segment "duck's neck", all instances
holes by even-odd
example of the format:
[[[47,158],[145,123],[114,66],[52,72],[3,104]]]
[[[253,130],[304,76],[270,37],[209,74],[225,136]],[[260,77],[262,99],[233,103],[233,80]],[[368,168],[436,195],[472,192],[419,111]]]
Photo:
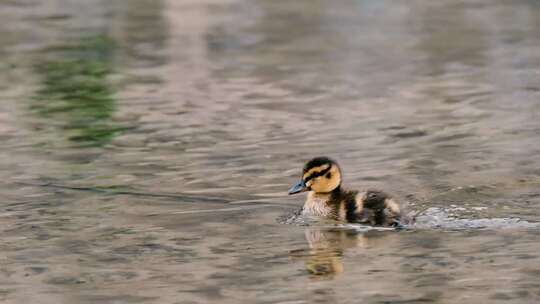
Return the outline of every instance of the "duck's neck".
[[[303,213],[307,215],[318,216],[329,216],[334,210],[334,203],[338,202],[337,198],[339,197],[343,190],[339,186],[332,191],[325,193],[319,193],[312,191],[308,193],[307,199],[304,205],[303,209]]]
[[[329,203],[331,200],[332,199],[340,197],[340,196],[344,191],[344,190],[340,185],[330,192],[315,192],[313,191],[309,192],[309,195],[313,196],[314,198],[327,199]]]
[[[341,184],[337,186],[334,190],[330,192],[331,196],[331,197],[336,198],[340,196],[343,192],[344,190],[342,189]]]

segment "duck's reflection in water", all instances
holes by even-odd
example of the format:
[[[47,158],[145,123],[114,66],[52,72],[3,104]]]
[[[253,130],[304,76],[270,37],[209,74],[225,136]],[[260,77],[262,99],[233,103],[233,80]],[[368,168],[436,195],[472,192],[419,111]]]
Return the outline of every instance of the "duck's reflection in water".
[[[347,266],[342,258],[348,250],[353,251],[356,249],[366,250],[383,246],[385,244],[392,243],[397,233],[392,231],[375,231],[361,232],[351,229],[320,227],[316,227],[312,226],[305,229],[305,236],[310,248],[294,250],[290,252],[291,257],[296,260],[304,260],[307,271],[312,274],[314,279],[318,278],[323,279],[331,278],[344,272]]]

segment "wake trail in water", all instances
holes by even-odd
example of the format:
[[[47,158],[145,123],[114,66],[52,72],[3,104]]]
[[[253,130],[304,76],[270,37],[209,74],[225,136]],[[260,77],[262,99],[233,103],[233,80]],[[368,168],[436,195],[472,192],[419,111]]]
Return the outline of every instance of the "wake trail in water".
[[[350,223],[345,224],[336,222],[305,217],[298,212],[292,213],[277,220],[281,223],[303,226],[319,226],[331,228],[339,228],[355,230],[359,232],[375,231],[380,231],[428,229],[455,230],[477,230],[481,229],[486,230],[513,229],[540,229],[540,222],[531,222],[518,218],[481,218],[475,219],[459,218],[455,216],[448,210],[442,208],[432,207],[424,210],[417,216],[414,224],[404,225],[400,228],[384,227],[376,227]]]

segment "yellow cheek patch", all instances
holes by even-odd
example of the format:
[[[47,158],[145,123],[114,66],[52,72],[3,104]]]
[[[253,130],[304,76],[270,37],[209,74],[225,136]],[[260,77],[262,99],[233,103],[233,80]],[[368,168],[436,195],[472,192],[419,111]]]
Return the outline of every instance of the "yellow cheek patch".
[[[341,181],[341,176],[340,172],[338,168],[333,165],[328,171],[331,175],[331,177],[318,176],[317,178],[311,178],[307,183],[312,191],[320,193],[326,193],[330,192],[340,185]],[[315,174],[321,174],[319,172]]]
[[[310,176],[314,174],[316,174],[325,170],[329,168],[331,166],[328,164],[324,164],[324,165],[312,168],[306,172],[303,176],[304,181],[305,180]]]

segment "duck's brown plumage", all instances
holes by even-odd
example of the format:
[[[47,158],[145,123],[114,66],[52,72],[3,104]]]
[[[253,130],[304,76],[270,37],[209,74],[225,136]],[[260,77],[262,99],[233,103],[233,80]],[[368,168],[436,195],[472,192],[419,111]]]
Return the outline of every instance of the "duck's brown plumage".
[[[290,190],[290,194],[297,193],[303,191],[309,191],[307,199],[302,209],[302,215],[317,216],[354,223],[359,223],[377,226],[397,226],[404,223],[405,219],[399,206],[393,198],[384,192],[377,190],[368,190],[363,192],[355,191],[349,191],[342,188],[341,183],[341,171],[336,162],[325,157],[321,157],[310,160],[304,168],[301,182]],[[298,191],[300,184],[305,188]]]
[[[313,194],[309,196],[302,210],[303,215],[322,216],[331,219],[355,223],[359,223],[376,226],[395,226],[400,224],[401,216],[401,211],[395,201],[384,192],[376,190],[369,190],[364,192],[343,190],[341,187],[333,191],[328,195]],[[313,205],[322,205],[317,208]]]

